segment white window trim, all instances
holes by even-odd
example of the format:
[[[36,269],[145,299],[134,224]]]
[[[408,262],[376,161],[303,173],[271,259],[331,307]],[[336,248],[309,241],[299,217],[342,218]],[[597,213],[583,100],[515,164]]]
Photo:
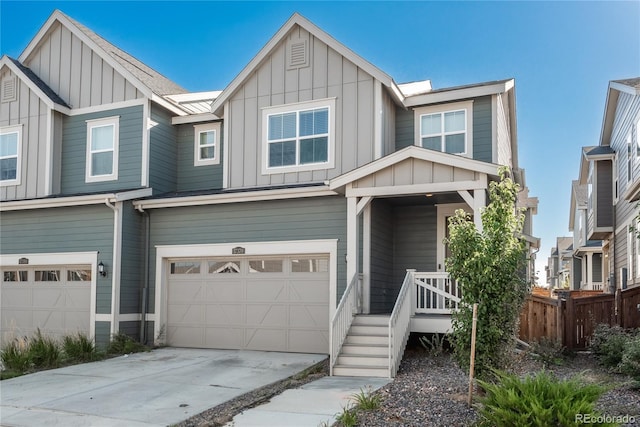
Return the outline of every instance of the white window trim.
[[[0,129],[0,134],[2,135],[14,133],[17,133],[18,137],[17,138],[16,171],[16,178],[11,180],[4,180],[0,181],[0,187],[9,186],[16,186],[21,184],[21,174],[22,170],[21,166],[22,160],[22,129],[23,125],[17,125],[2,127]],[[15,156],[8,156],[4,158],[10,158]]]
[[[221,127],[220,123],[209,123],[205,124],[194,125],[194,167],[210,165],[220,164],[220,143]],[[214,132],[214,158],[210,159],[200,159],[200,152],[199,137],[202,132]]]
[[[112,181],[118,179],[119,147],[119,116],[110,117],[90,120],[86,120],[87,128],[86,154],[85,177],[85,182],[95,182]],[[92,163],[91,136],[91,130],[96,127],[109,126],[114,126],[113,162],[112,173],[104,175],[92,175],[91,167]]]
[[[336,98],[326,98],[326,99],[304,102],[288,104],[274,107],[266,107],[262,109],[262,174],[265,175],[277,174],[289,172],[296,172],[333,169],[335,166],[335,130]],[[276,167],[269,167],[268,118],[270,115],[301,111],[322,108],[329,108],[328,117],[328,145],[327,162],[300,165],[296,165]]]
[[[435,105],[431,106],[419,107],[414,109],[414,124],[415,128],[414,133],[416,146],[422,147],[421,134],[421,116],[440,113],[444,116],[445,113],[463,110],[465,111],[466,124],[465,135],[465,152],[454,154],[465,157],[473,158],[473,100],[452,103]],[[441,133],[444,134],[444,129]]]

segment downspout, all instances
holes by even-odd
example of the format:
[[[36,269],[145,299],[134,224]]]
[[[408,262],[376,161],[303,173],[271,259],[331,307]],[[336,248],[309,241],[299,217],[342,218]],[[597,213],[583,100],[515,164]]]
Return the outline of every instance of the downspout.
[[[111,325],[110,332],[112,336],[118,332],[119,328],[118,320],[119,312],[119,287],[117,283],[120,279],[120,270],[119,259],[121,255],[120,239],[121,229],[121,221],[120,210],[117,204],[112,204],[108,198],[105,201],[105,205],[111,209],[114,213],[114,217],[112,265],[112,289],[111,312]]]
[[[144,233],[143,262],[143,280],[142,284],[141,307],[140,338],[140,342],[145,345],[148,343],[147,332],[147,322],[148,300],[149,278],[149,267],[150,263],[149,260],[150,252],[149,248],[150,240],[150,217],[149,212],[145,211],[139,204],[136,209],[144,216]]]

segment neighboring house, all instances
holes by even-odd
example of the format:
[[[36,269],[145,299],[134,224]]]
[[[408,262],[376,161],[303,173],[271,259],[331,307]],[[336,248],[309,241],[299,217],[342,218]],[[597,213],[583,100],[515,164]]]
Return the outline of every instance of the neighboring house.
[[[596,254],[601,252],[603,260],[600,274],[605,292],[610,292],[632,286],[640,285],[640,241],[638,237],[638,225],[640,193],[640,78],[611,81],[608,88],[599,146],[583,148],[579,179],[577,185],[581,188],[586,186],[586,237],[587,246],[584,250],[588,258],[590,251],[589,242],[601,241],[601,248],[594,251],[594,271],[597,261]]]
[[[572,281],[573,241],[572,237],[557,237],[556,244],[551,250],[546,269],[547,275],[547,283],[550,289],[569,289]]]
[[[298,14],[294,14],[222,92],[189,93],[64,14],[56,10],[17,60],[2,56],[0,119],[2,138],[2,337],[39,329],[59,334],[82,330],[104,344],[112,333],[124,332],[150,342],[174,346],[330,353],[333,374],[394,376],[409,332],[443,332],[451,327],[450,312],[460,299],[458,289],[444,270],[446,222],[456,209],[467,209],[479,227],[489,183],[497,179],[499,165],[510,166],[514,179],[524,187],[524,172],[518,164],[514,81],[510,79],[434,90],[429,81],[400,84]],[[528,234],[538,201],[525,193],[521,203],[528,208]],[[532,250],[538,240],[528,235]]]
[[[581,184],[577,180],[572,182],[570,212],[569,230],[573,232],[573,247],[572,274],[571,289],[576,290],[603,290],[603,280],[604,260],[601,240],[587,240],[588,191],[587,184]],[[586,166],[586,161],[584,156],[582,156],[582,165]],[[583,152],[590,151],[593,147],[583,148]]]

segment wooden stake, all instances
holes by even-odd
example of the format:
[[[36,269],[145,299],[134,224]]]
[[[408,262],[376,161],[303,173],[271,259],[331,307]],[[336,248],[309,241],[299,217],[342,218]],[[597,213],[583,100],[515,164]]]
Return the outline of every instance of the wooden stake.
[[[470,408],[472,404],[473,382],[474,375],[475,357],[476,336],[477,320],[477,312],[478,304],[474,302],[473,307],[472,334],[471,341],[470,367],[469,381],[468,400],[468,404]]]

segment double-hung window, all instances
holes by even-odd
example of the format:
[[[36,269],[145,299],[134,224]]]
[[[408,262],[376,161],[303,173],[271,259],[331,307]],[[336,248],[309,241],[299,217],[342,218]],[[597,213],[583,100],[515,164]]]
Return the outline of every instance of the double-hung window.
[[[333,147],[334,143],[333,132],[333,117],[335,109],[335,102],[332,98],[328,100],[316,101],[270,108],[263,110],[263,150],[264,164],[263,173],[269,174],[274,173],[320,169],[327,169],[333,167]]]
[[[416,144],[425,148],[451,154],[457,154],[472,157],[471,129],[472,117],[472,102],[463,102],[454,104],[416,108]]]
[[[221,163],[220,162],[220,144],[219,140],[220,136],[220,123],[208,123],[210,124],[194,125],[194,132],[195,137],[194,142],[194,166],[201,166]]]
[[[0,128],[0,185],[4,186],[11,185],[20,185],[20,172],[22,125],[11,126]]]
[[[118,176],[119,129],[119,117],[111,117],[100,119],[87,121],[87,143],[86,166],[86,182],[95,182],[117,180]]]

